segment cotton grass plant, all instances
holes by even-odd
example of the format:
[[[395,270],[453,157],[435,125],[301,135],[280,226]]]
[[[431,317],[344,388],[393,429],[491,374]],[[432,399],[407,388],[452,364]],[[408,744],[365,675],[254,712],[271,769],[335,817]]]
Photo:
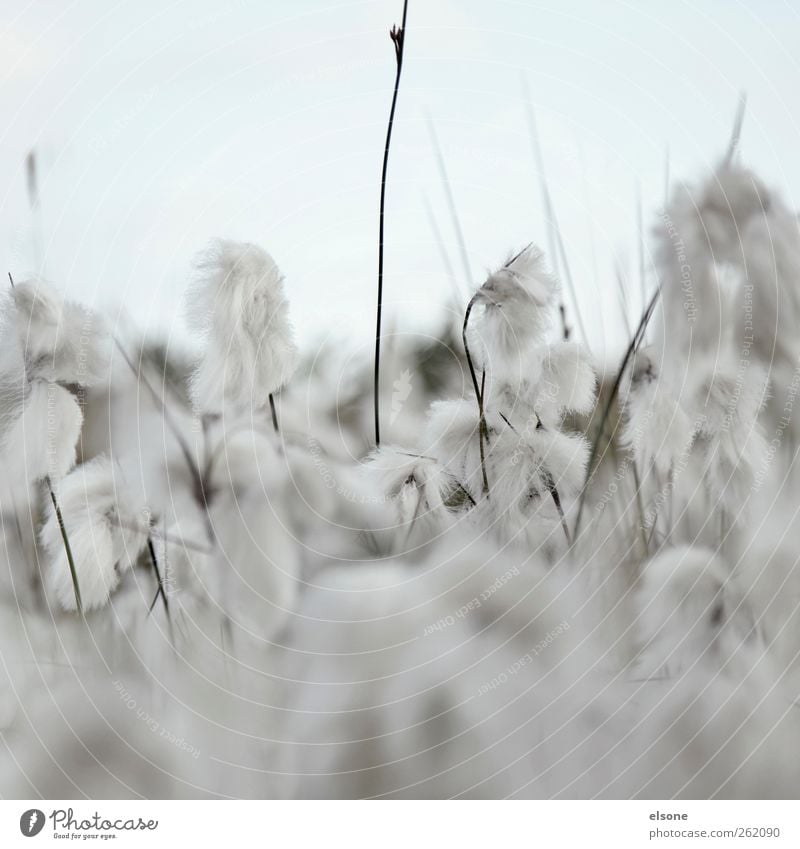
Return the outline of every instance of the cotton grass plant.
[[[432,373],[429,350],[398,340],[390,356],[419,391],[403,410],[402,438],[381,440],[379,398],[388,159],[405,46],[406,4],[401,27],[392,31],[396,71],[381,174],[377,329],[374,367],[360,368],[341,403],[333,396],[336,356],[300,369],[283,275],[270,255],[256,244],[217,239],[198,255],[187,290],[187,319],[200,348],[190,368],[169,363],[173,392],[133,339],[110,335],[103,321],[37,281],[20,282],[6,294],[0,343],[0,444],[8,477],[28,492],[32,543],[43,581],[31,583],[36,603],[23,609],[4,597],[0,641],[22,660],[0,665],[26,700],[26,712],[0,703],[2,742],[14,756],[0,760],[0,792],[96,787],[101,766],[121,772],[136,760],[119,793],[169,795],[646,797],[792,795],[800,776],[789,742],[800,734],[796,557],[787,540],[795,526],[791,396],[798,351],[789,324],[799,312],[800,245],[795,213],[732,155],[697,184],[674,187],[653,232],[656,282],[643,279],[642,313],[616,363],[604,374],[572,331],[584,323],[561,303],[559,277],[573,285],[561,232],[551,226],[549,257],[533,244],[513,253],[457,306],[461,330],[443,338],[448,367]],[[123,399],[111,392],[108,365],[118,353],[126,382]],[[150,733],[150,719],[175,732],[168,746]],[[65,780],[42,753],[57,749]],[[125,724],[133,703],[147,724]]]

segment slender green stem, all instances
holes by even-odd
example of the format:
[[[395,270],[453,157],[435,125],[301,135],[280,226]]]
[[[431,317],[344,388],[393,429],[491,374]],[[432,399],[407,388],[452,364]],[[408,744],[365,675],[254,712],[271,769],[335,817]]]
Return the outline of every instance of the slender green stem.
[[[376,448],[380,446],[379,381],[380,371],[380,350],[383,295],[384,237],[385,200],[389,154],[403,61],[408,0],[404,0],[401,28],[393,27],[389,34],[394,45],[396,62],[396,74],[386,134],[381,180],[379,219],[378,282],[375,351],[374,384],[374,415]]]
[[[56,517],[70,570],[74,591],[77,611],[81,614],[83,613],[83,607],[76,568],[68,536],[60,507],[49,476],[45,476],[45,480]]]

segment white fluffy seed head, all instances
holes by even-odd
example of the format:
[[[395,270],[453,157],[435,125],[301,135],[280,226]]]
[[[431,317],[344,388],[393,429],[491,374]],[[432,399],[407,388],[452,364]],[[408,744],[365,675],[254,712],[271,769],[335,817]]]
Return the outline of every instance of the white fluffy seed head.
[[[697,370],[697,361],[715,357],[721,345],[726,345],[736,317],[728,283],[732,268],[747,266],[743,237],[753,222],[764,219],[772,204],[771,196],[750,171],[735,163],[721,165],[708,179],[696,185],[678,185],[656,229],[657,241],[655,255],[662,286],[661,307],[666,325],[664,370],[677,372],[682,383],[681,373],[690,379]]]
[[[38,280],[27,280],[16,284],[11,290],[12,309],[8,314],[3,331],[4,336],[15,338],[23,359],[25,372],[28,378],[84,386],[95,386],[107,378],[110,358],[110,335],[104,320],[91,310],[63,299],[50,285]]]
[[[638,595],[638,624],[641,670],[648,676],[676,677],[706,659],[711,659],[715,672],[758,640],[755,619],[730,578],[726,565],[713,551],[689,547],[679,547],[666,550],[646,565]]]
[[[768,380],[765,370],[754,364],[742,370],[723,366],[701,385],[697,407],[698,432],[704,452],[704,478],[712,504],[724,510],[729,520],[741,521],[747,514],[758,474],[765,465],[768,449],[762,425],[757,418],[768,396]]]
[[[450,475],[460,482],[476,502],[482,497],[482,475],[480,459],[479,430],[479,420],[476,402],[470,398],[457,400],[434,402],[430,408],[423,442],[425,453],[436,458]],[[490,438],[501,428],[506,427],[496,415],[490,412],[486,416]]]
[[[34,483],[48,477],[54,481],[60,480],[72,467],[76,459],[76,449],[83,421],[83,414],[75,396],[62,386],[38,380],[29,383],[20,375],[20,385],[15,387],[16,397],[12,406],[13,415],[6,416],[0,442],[4,471],[12,483]]]
[[[683,406],[673,394],[670,386],[661,374],[654,350],[650,347],[643,347],[638,350],[627,366],[620,383],[620,402],[623,418],[620,442],[623,448],[631,451],[640,470],[646,471],[653,467],[659,474],[666,475],[677,466],[684,464],[694,439],[694,425]]]
[[[559,425],[564,415],[568,413],[588,414],[594,406],[597,386],[597,376],[590,357],[584,348],[576,343],[558,342],[544,348],[542,359],[542,377],[538,389],[535,404],[536,410],[546,427],[551,428]]]
[[[423,534],[440,532],[449,525],[454,513],[469,509],[475,503],[465,486],[438,461],[432,457],[414,454],[396,446],[381,446],[367,458],[362,468],[362,474],[394,509],[397,526],[395,530],[401,537],[400,542],[409,541],[411,532],[423,528]],[[421,534],[417,533],[417,541]]]
[[[134,564],[145,547],[149,530],[149,512],[130,499],[130,490],[115,474],[115,467],[107,457],[98,457],[76,469],[61,480],[56,488],[56,496],[62,515],[77,574],[83,605],[86,610],[102,607],[118,584],[122,574]],[[50,587],[64,610],[75,610],[76,602],[70,569],[56,513],[52,504],[48,502],[46,519],[40,532],[40,538],[49,559],[47,578]]]
[[[270,255],[257,245],[219,239],[195,260],[195,276],[187,294],[187,315],[190,325],[206,341],[206,349],[191,381],[191,394],[200,412],[219,412],[228,407],[260,408],[267,404],[268,396],[288,381],[296,367],[298,353],[290,321],[281,272]]]
[[[561,507],[565,512],[584,482],[588,453],[586,441],[581,437],[533,426],[522,430],[506,426],[492,435],[487,452],[487,468],[490,485],[490,500],[479,505],[484,521],[501,544],[511,543],[552,550],[562,545],[564,540],[560,514],[554,495],[558,496]]]
[[[753,172],[737,163],[721,164],[702,186],[699,193],[693,193],[693,199],[699,200],[698,214],[707,233],[708,242],[717,262],[742,260],[742,249],[741,236],[749,221],[756,217],[762,217],[771,205],[770,193]]]
[[[488,347],[496,346],[503,356],[507,357],[524,350],[526,346],[541,341],[549,327],[558,286],[556,279],[546,269],[542,252],[536,245],[529,245],[488,277],[477,293],[476,304],[486,308],[480,322],[485,326],[482,335]]]

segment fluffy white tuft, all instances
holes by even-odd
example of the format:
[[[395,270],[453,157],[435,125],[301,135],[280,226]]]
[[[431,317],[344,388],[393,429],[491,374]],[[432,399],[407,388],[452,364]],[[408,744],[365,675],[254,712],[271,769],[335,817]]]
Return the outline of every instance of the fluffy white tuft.
[[[430,408],[424,442],[425,453],[436,458],[450,475],[463,484],[474,500],[478,501],[482,496],[482,478],[479,439],[479,418],[475,402],[469,398],[449,401],[434,402]],[[486,416],[490,444],[497,432],[506,428],[499,417],[489,411]]]
[[[107,378],[110,354],[110,336],[104,321],[93,311],[71,302],[62,300],[52,287],[42,281],[28,280],[17,284],[12,290],[14,335],[22,352],[27,378],[88,386],[97,385]]]
[[[124,572],[134,564],[145,547],[149,530],[149,513],[145,508],[130,501],[125,483],[117,478],[112,462],[107,457],[98,457],[76,469],[59,482],[56,493],[72,553],[84,609],[89,610],[105,605]],[[46,519],[40,533],[41,541],[49,557],[47,575],[50,586],[64,609],[74,611],[76,604],[70,569],[54,507],[49,503]]]
[[[432,457],[413,454],[397,446],[381,446],[366,459],[362,473],[377,489],[395,510],[396,532],[407,541],[416,527],[423,527],[434,533],[447,527],[452,517],[452,512],[459,508],[467,509],[475,503],[466,488],[438,461]]]
[[[557,281],[546,269],[543,254],[537,246],[530,245],[489,276],[477,292],[476,303],[484,306],[484,313],[481,319],[483,341],[491,350],[496,347],[501,357],[512,357],[525,349],[527,345],[541,341],[549,327],[558,286]]]
[[[536,411],[547,428],[559,426],[563,417],[566,413],[589,414],[595,403],[597,384],[596,373],[590,357],[585,349],[579,344],[567,342],[558,342],[546,347],[542,358],[543,370],[535,404]]]
[[[639,613],[637,621],[640,637],[640,662],[645,675],[673,677],[682,674],[706,658],[710,658],[715,672],[745,651],[755,646],[760,654],[761,646],[755,618],[733,583],[725,564],[713,551],[689,547],[681,547],[666,550],[646,566],[638,596]]]
[[[743,371],[722,367],[701,388],[698,410],[698,431],[705,453],[705,480],[713,503],[723,509],[729,518],[740,521],[746,510],[758,473],[764,466],[767,455],[767,445],[758,416],[768,396],[766,373],[758,366],[752,365]]]
[[[77,443],[80,436],[83,414],[75,396],[61,385],[37,380],[30,383],[25,382],[20,384],[16,402],[13,406],[14,414],[6,419],[1,446],[4,470],[10,481],[34,483],[49,476],[53,482],[62,478],[75,464]]]
[[[652,349],[642,348],[636,354],[623,377],[620,387],[620,399],[624,416],[624,421],[620,439],[622,446],[632,451],[638,466],[646,472],[652,465],[659,474],[666,475],[685,459],[694,439],[694,427],[690,417],[660,375]]]
[[[206,340],[206,351],[192,378],[191,391],[194,402],[201,412],[219,412],[230,405],[248,408],[265,406],[269,396],[288,381],[296,367],[298,353],[289,317],[288,302],[285,297],[282,274],[271,256],[257,245],[219,239],[195,260],[195,278],[188,291],[187,314],[190,326]]]
[[[481,505],[484,520],[502,543],[515,542],[535,548],[544,547],[550,551],[564,542],[556,496],[564,512],[583,484],[588,456],[588,446],[583,438],[536,426],[526,430],[517,430],[507,425],[493,436],[487,456],[487,466],[490,485],[490,500]]]

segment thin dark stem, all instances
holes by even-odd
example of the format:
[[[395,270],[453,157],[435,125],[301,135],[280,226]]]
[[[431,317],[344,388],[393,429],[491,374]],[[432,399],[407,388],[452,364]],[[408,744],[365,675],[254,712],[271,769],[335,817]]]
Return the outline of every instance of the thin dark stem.
[[[562,335],[564,341],[568,341],[571,334],[571,329],[568,324],[566,314],[566,309],[562,300],[559,304],[559,313],[562,326]]]
[[[71,548],[62,513],[49,476],[45,476],[45,480],[58,524],[70,570],[73,584],[77,611],[82,615],[83,609],[81,595],[78,581],[77,572]]]
[[[551,474],[547,470],[543,470],[543,480],[553,500],[559,515],[561,524],[567,543],[568,547],[571,546],[571,539],[560,497],[556,484]]]
[[[276,434],[280,433],[275,403],[273,393],[269,393],[269,402],[274,430]]]
[[[470,493],[463,484],[456,480],[456,485],[462,492],[470,502],[473,507],[476,506],[476,502]]]
[[[8,275],[8,277],[10,284],[12,288],[15,288],[15,284],[11,273],[9,270]]]
[[[629,362],[639,347],[645,335],[646,330],[661,292],[660,285],[654,293],[641,318],[635,333],[630,342],[618,371],[608,399],[601,416],[597,434],[592,444],[587,470],[587,475],[581,495],[572,538],[577,539],[589,484],[594,473],[594,465],[610,412],[618,394],[624,372]]]
[[[464,346],[466,358],[476,396],[479,414],[479,438],[480,456],[483,484],[483,492],[488,498],[489,486],[485,462],[484,439],[488,436],[484,408],[482,388],[478,385],[477,374],[472,360],[467,337],[468,323],[473,308],[479,295],[476,293],[468,303],[462,328],[462,341]]]
[[[168,599],[164,588],[164,584],[154,546],[152,536],[148,534],[147,545],[149,554],[158,585],[158,589],[155,597],[148,611],[148,617],[152,611],[159,594],[162,598],[166,614],[168,620],[170,619],[170,615]]]
[[[375,352],[374,385],[374,411],[376,448],[380,446],[379,385],[381,329],[383,298],[384,234],[385,200],[389,153],[403,62],[406,23],[408,0],[404,0],[401,28],[393,27],[389,34],[394,45],[396,61],[396,74],[387,128],[382,168],[379,219],[378,283]]]

